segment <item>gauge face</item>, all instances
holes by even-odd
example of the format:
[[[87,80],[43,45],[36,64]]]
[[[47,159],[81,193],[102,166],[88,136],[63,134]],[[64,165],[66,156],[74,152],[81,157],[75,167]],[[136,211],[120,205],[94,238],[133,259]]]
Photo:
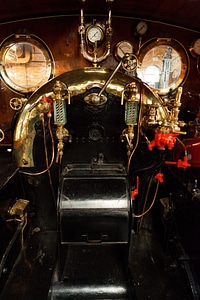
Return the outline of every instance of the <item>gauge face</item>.
[[[42,85],[47,82],[52,74],[53,68],[53,59],[49,50],[43,42],[34,36],[24,37],[17,37],[14,35],[9,37],[1,44],[0,51],[0,59],[2,62],[2,69],[1,74],[3,79],[8,86],[15,91],[22,93],[26,93],[33,92]]]
[[[116,44],[114,52],[115,57],[117,60],[121,60],[125,55],[126,54],[132,54],[134,50],[134,48],[131,42],[130,42],[126,40],[122,41],[120,41],[120,42]]]
[[[148,26],[146,22],[142,21],[141,21],[137,24],[136,29],[137,34],[142,35],[146,34],[147,30],[148,30]]]
[[[194,40],[189,50],[190,50],[190,53],[195,57],[200,56],[200,38],[198,38]]]
[[[103,29],[98,25],[90,25],[87,29],[87,33],[86,31],[87,37],[89,42],[93,44],[98,43],[99,43],[103,40],[104,36]]]

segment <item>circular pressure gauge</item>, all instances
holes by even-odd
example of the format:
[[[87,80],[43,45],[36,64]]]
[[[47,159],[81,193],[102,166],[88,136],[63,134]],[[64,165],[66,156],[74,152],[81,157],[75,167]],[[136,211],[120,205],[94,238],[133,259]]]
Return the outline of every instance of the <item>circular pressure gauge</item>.
[[[193,57],[197,57],[200,56],[200,38],[196,38],[192,43],[189,49],[190,52]]]
[[[23,93],[28,93],[33,92],[42,85],[49,80],[49,79],[53,74],[54,61],[50,51],[44,42],[37,37],[29,34],[16,34],[10,36],[3,41],[0,46],[1,75],[6,85],[16,92]]]
[[[104,33],[103,29],[100,25],[94,24],[93,24],[89,26],[86,31],[86,36],[88,40],[91,44],[100,43],[102,42],[104,37]]]
[[[115,47],[114,51],[114,55],[117,60],[120,61],[125,55],[126,54],[132,54],[134,52],[134,48],[132,43],[130,41],[124,40],[119,42],[118,42]]]
[[[2,142],[3,141],[5,137],[4,133],[2,129],[0,129],[0,142]]]
[[[141,36],[146,34],[147,30],[148,30],[148,26],[146,22],[144,21],[140,21],[136,26],[135,30],[137,34]]]

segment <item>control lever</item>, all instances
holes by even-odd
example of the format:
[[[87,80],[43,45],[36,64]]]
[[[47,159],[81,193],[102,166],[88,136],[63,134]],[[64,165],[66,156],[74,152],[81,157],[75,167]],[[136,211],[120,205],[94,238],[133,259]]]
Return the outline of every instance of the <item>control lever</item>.
[[[104,85],[100,91],[97,96],[98,96],[99,100],[101,97],[102,93],[103,93],[110,82],[121,66],[122,64],[122,60],[121,60],[116,67],[110,76],[107,80]]]
[[[127,71],[129,72],[130,71],[132,72],[136,69],[137,65],[137,60],[136,56],[132,54],[126,53],[122,59],[121,60],[116,67],[113,72],[107,80],[102,88],[99,93],[98,96],[100,98],[102,94],[103,93],[110,82],[121,66]]]
[[[125,54],[121,61],[118,64],[99,92],[100,93],[92,93],[87,95],[84,100],[88,103],[91,103],[92,105],[96,105],[96,106],[104,104],[106,101],[107,100],[103,94],[103,93],[110,82],[121,66],[124,68],[132,69],[131,70],[132,72],[135,67],[136,67],[135,61],[135,57],[132,61],[132,58],[133,54]]]

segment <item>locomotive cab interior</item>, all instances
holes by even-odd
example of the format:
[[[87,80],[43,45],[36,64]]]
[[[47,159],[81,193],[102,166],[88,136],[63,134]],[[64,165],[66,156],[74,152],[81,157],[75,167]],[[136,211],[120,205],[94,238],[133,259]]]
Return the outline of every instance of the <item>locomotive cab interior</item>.
[[[199,54],[195,42],[186,50],[187,36],[197,36],[200,30],[161,23],[159,31],[157,21],[115,15],[115,1],[106,1],[106,11],[92,16],[87,12],[87,1],[77,1],[78,12],[70,11],[69,15],[45,16],[2,23],[4,32],[0,46],[1,70],[1,86],[0,95],[6,109],[0,109],[0,159],[2,166],[0,177],[0,220],[1,224],[0,235],[1,244],[0,255],[0,299],[125,299],[200,299],[199,249],[199,196],[199,169],[200,165],[199,150],[199,104],[198,79],[194,79],[194,74],[199,73]],[[117,32],[119,19],[124,21],[123,27],[131,29]],[[49,35],[45,38],[44,27],[49,29]],[[68,28],[63,27],[67,19]]]

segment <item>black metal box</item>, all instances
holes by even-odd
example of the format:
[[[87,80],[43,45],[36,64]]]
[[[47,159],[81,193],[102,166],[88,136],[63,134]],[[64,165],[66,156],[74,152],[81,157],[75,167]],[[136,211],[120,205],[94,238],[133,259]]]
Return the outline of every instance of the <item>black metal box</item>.
[[[120,176],[114,172],[111,176],[103,172],[97,173],[91,171],[88,175],[86,171],[85,176],[67,176],[62,178],[59,207],[59,218],[61,238],[61,243],[127,243],[129,239],[130,215],[130,199],[126,176]]]

